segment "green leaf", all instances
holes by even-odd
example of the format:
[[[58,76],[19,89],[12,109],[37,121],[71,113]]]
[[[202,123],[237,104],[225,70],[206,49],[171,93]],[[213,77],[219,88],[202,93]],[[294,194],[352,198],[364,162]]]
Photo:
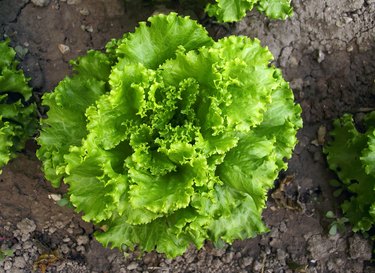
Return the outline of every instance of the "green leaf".
[[[232,22],[241,20],[245,16],[247,11],[252,9],[254,5],[259,1],[257,0],[216,0],[217,4],[208,4],[206,8],[207,14],[212,17],[216,17],[217,20],[221,22]]]
[[[174,58],[178,48],[183,48],[187,51],[205,46],[210,46],[213,42],[204,28],[196,22],[186,17],[181,17],[174,13],[167,15],[162,14],[148,18],[148,24],[145,22],[141,22],[135,32],[125,36],[119,45],[116,54],[122,56],[126,56],[125,61],[128,62],[141,63],[148,68],[155,69],[168,59]]]
[[[1,172],[1,167],[8,163],[8,161],[16,156],[16,153],[23,149],[26,141],[34,133],[36,128],[35,105],[28,102],[32,94],[32,90],[28,85],[28,79],[24,76],[23,71],[17,69],[18,62],[14,59],[16,54],[14,50],[9,47],[9,40],[0,42],[0,54],[1,58],[0,63],[0,174]]]
[[[216,18],[220,22],[233,22],[241,20],[246,14],[246,12],[251,10],[255,7],[262,12],[271,19],[285,19],[293,15],[293,9],[291,6],[290,0],[216,0],[216,4],[208,4],[205,9],[208,15]]]
[[[55,187],[59,186],[64,173],[65,164],[63,156],[68,153],[71,146],[79,145],[84,137],[87,135],[85,113],[88,107],[94,103],[102,94],[106,92],[106,86],[103,79],[108,79],[109,74],[110,64],[106,56],[102,53],[94,51],[90,51],[87,55],[72,63],[77,74],[73,75],[72,78],[66,78],[60,82],[53,93],[48,93],[43,96],[43,105],[49,106],[48,119],[42,120],[41,123],[42,127],[38,142],[41,147],[37,152],[37,156],[43,163],[43,167],[46,177]]]
[[[259,0],[259,2],[257,8],[260,11],[265,13],[268,18],[272,19],[282,19],[284,20],[293,15],[293,9],[291,6],[291,0]]]
[[[326,213],[326,217],[329,218],[333,219],[336,218],[335,214],[331,211],[329,211]]]
[[[369,208],[375,204],[373,162],[374,136],[374,127],[368,128],[366,132],[362,133],[357,130],[355,126],[351,115],[344,115],[343,117],[334,121],[334,129],[331,134],[333,141],[327,144],[323,151],[327,154],[327,160],[330,168],[336,172],[342,183],[340,189],[333,194],[336,196],[344,190],[352,194],[351,198],[344,201],[341,206],[345,217],[351,222],[354,231],[368,231],[375,222],[375,220]],[[369,126],[371,119],[367,119]]]
[[[329,230],[329,234],[332,236],[335,236],[337,233],[337,224],[332,224]]]

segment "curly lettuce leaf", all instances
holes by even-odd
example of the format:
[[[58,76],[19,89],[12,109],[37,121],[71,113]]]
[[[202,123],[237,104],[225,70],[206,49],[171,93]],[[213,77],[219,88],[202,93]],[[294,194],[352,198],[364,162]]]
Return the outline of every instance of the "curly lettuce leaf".
[[[172,257],[182,254],[192,242],[200,249],[206,240],[231,242],[236,239],[248,238],[266,230],[261,214],[265,204],[266,195],[279,171],[286,168],[285,158],[289,158],[296,142],[295,133],[301,127],[300,108],[293,103],[293,94],[277,69],[269,65],[273,55],[257,41],[244,37],[228,37],[214,42],[203,28],[194,21],[172,14],[150,17],[149,24],[141,23],[136,31],[108,44],[106,53],[90,53],[84,58],[108,58],[100,80],[84,71],[90,71],[90,62],[76,62],[75,75],[62,81],[53,93],[42,101],[50,108],[39,139],[40,149],[37,155],[42,159],[47,177],[56,185],[62,179],[69,187],[70,200],[86,221],[106,226],[108,230],[96,234],[97,239],[106,246],[138,248],[144,251],[156,250]],[[93,64],[92,71],[99,71]]]
[[[24,76],[23,71],[17,69],[18,63],[15,59],[16,52],[9,46],[9,40],[0,42],[0,130],[0,168],[6,164],[7,164],[10,159],[14,158],[17,152],[23,149],[26,141],[34,132],[36,127],[35,116],[35,105],[28,102],[32,94],[32,90],[28,85],[28,79]]]
[[[252,10],[255,4],[257,4],[258,0],[217,0],[215,4],[208,4],[206,8],[207,14],[211,17],[215,17],[218,21],[223,22],[229,22],[238,21],[245,17],[247,11]]]
[[[43,104],[50,107],[48,114],[49,118],[41,121],[42,130],[45,132],[40,135],[38,142],[41,146],[37,153],[38,158],[43,162],[43,168],[46,178],[51,182],[53,186],[58,187],[65,172],[64,169],[66,165],[63,158],[69,151],[70,146],[80,144],[83,137],[87,135],[85,114],[87,107],[94,103],[101,95],[108,91],[106,83],[110,70],[111,65],[106,55],[100,52],[95,51],[91,51],[85,56],[80,58],[76,61],[71,63],[76,74],[69,78],[64,78],[55,89],[53,93],[48,93],[43,96]]]
[[[293,9],[291,6],[291,0],[259,0],[259,2],[257,6],[257,9],[265,14],[268,18],[273,19],[282,19],[284,20],[293,15]]]
[[[291,0],[216,0],[216,4],[207,4],[206,11],[209,16],[214,17],[220,22],[235,22],[240,20],[246,16],[246,12],[251,10],[255,7],[262,12],[271,19],[285,19],[293,15],[293,9],[291,6]]]
[[[373,170],[373,159],[375,156],[375,141],[374,128],[371,127],[364,133],[359,132],[355,126],[351,115],[347,114],[341,118],[334,121],[334,129],[331,134],[334,139],[324,148],[324,152],[327,153],[327,160],[330,168],[335,171],[342,183],[342,188],[351,193],[351,197],[342,204],[342,208],[345,216],[352,223],[354,231],[367,231],[372,227],[375,222],[375,216],[370,208],[375,207],[375,197],[374,193],[375,185],[375,178]]]

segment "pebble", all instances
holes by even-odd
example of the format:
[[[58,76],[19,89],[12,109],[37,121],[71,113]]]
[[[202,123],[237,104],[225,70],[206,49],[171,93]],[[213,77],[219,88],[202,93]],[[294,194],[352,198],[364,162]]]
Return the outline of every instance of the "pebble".
[[[66,54],[67,53],[70,51],[70,47],[64,44],[60,44],[59,43],[58,48],[62,54]]]
[[[138,268],[138,264],[135,262],[130,263],[127,267],[127,268],[130,272],[130,270],[136,270],[134,269]]]
[[[30,234],[22,234],[21,238],[22,242],[27,242],[25,241],[29,240],[30,236]]]
[[[255,261],[253,266],[253,270],[256,272],[262,272],[260,271],[264,269],[264,265],[260,262],[259,261]]]
[[[33,244],[31,243],[33,242],[27,241],[23,244],[23,249],[28,249],[32,248]]]
[[[30,234],[31,232],[35,231],[36,227],[35,223],[34,221],[27,218],[26,218],[21,221],[22,222],[17,223],[17,227],[23,235],[24,234]]]
[[[322,63],[325,59],[325,55],[323,51],[321,50],[319,50],[317,54],[317,61],[318,63]]]
[[[84,8],[80,9],[80,14],[84,16],[88,16],[90,13],[88,9],[87,8]]]
[[[250,266],[253,262],[253,258],[249,257],[243,257],[240,262],[240,263],[241,268],[244,268]]]
[[[56,230],[56,227],[53,227],[53,226],[49,228],[48,231],[51,235],[52,234],[55,232],[56,232],[57,228]]]
[[[3,270],[10,270],[12,267],[12,263],[9,261],[5,261],[4,264],[3,268],[5,269]]]
[[[213,260],[210,267],[212,267],[212,269],[220,269],[223,265],[222,261],[218,258],[217,258],[213,259]]]
[[[233,260],[234,254],[233,252],[228,252],[230,253],[225,254],[222,258],[221,260],[225,263],[227,264],[231,262]]]
[[[85,247],[83,246],[77,246],[76,250],[81,253],[85,253]]]
[[[31,0],[32,3],[36,6],[43,7],[47,6],[50,2],[50,0]]]
[[[18,268],[25,268],[26,264],[26,262],[24,258],[22,257],[16,257],[15,256],[13,265]]]
[[[77,238],[77,243],[79,246],[82,245],[86,245],[89,241],[90,240],[88,236],[86,235],[79,235]]]
[[[12,247],[13,250],[21,250],[22,248],[21,244],[14,244]]]
[[[144,264],[148,265],[152,265],[156,264],[158,259],[157,255],[154,254],[156,253],[150,252],[152,253],[148,253],[144,255],[143,260]],[[178,258],[180,258],[179,256]]]
[[[277,249],[277,259],[283,264],[285,261],[287,257],[287,253],[283,250],[281,249]]]
[[[66,244],[62,244],[60,247],[61,252],[64,254],[65,254],[69,253],[70,249],[68,245]]]
[[[60,200],[62,199],[60,198],[62,198],[60,194],[50,194],[49,193],[48,198],[51,199],[56,202]]]
[[[92,33],[94,31],[93,26],[89,25],[85,26],[86,25],[81,25],[82,30]]]
[[[220,257],[224,255],[225,253],[225,249],[214,248],[211,253],[212,255],[216,257]]]
[[[82,3],[81,2],[81,0],[67,0],[67,4],[70,5],[74,5]]]

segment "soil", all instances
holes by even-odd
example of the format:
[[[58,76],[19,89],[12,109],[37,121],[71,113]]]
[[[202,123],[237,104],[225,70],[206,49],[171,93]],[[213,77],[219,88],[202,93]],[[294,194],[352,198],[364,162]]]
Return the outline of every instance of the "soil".
[[[271,21],[255,11],[250,12],[241,22],[233,24],[218,24],[191,11],[175,6],[180,13],[190,14],[201,21],[215,38],[234,34],[256,37],[274,53],[276,66],[280,67],[293,88],[296,99],[303,108],[304,127],[298,134],[299,142],[289,163],[289,170],[282,174],[270,196],[263,216],[270,230],[267,234],[243,241],[236,241],[233,245],[216,248],[208,242],[200,252],[191,247],[183,256],[172,260],[155,253],[122,252],[104,248],[93,238],[94,226],[81,220],[80,216],[72,208],[58,206],[57,201],[63,196],[65,188],[54,189],[44,180],[39,161],[35,157],[36,144],[31,140],[24,152],[4,168],[0,180],[0,246],[2,250],[12,250],[13,254],[0,261],[0,272],[11,273],[40,271],[46,268],[46,272],[121,272],[163,273],[181,272],[375,272],[375,266],[371,264],[372,243],[361,235],[352,233],[349,228],[333,236],[328,233],[330,221],[324,215],[330,210],[340,217],[339,200],[334,197],[329,182],[335,176],[328,170],[321,146],[325,139],[325,131],[330,129],[332,120],[346,112],[358,115],[375,107],[374,85],[375,73],[375,0],[306,0],[292,2],[295,12],[293,17],[285,21]],[[156,11],[168,8],[161,5],[155,7],[144,1],[102,0],[43,0],[0,0],[0,37],[10,37],[21,58],[21,65],[31,80],[35,99],[38,103],[42,94],[52,90],[65,75],[72,73],[68,61],[83,54],[90,48],[102,49],[109,39],[121,37],[124,32],[133,31],[139,21],[145,20]]]

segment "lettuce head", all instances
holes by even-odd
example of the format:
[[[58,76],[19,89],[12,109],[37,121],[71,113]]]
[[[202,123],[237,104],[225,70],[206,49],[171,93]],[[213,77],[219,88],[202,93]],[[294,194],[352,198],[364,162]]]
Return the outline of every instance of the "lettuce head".
[[[300,107],[294,103],[293,93],[279,70],[269,64],[273,57],[268,49],[261,46],[259,41],[243,37],[230,36],[215,42],[201,25],[191,19],[173,14],[152,17],[141,23],[134,33],[126,33],[123,38],[109,42],[105,52],[91,51],[72,63],[76,74],[61,81],[54,91],[44,95],[43,103],[49,107],[48,118],[42,121],[42,131],[38,140],[40,147],[37,154],[42,161],[46,177],[57,187],[62,180],[68,185],[70,200],[79,212],[83,212],[83,219],[105,227],[104,231],[96,233],[97,241],[113,247],[134,246],[143,251],[156,250],[170,257],[181,255],[192,242],[200,249],[206,240],[231,242],[236,239],[248,238],[267,230],[261,218],[267,194],[280,170],[287,168],[286,159],[290,158],[296,142],[296,132],[301,126]]]
[[[28,85],[28,79],[24,76],[23,71],[17,69],[18,63],[15,59],[16,52],[9,46],[9,40],[0,41],[0,172],[1,174],[1,169],[10,159],[14,158],[17,152],[23,149],[26,141],[34,132],[37,124],[35,114],[35,105],[28,102],[32,94],[32,90]]]

